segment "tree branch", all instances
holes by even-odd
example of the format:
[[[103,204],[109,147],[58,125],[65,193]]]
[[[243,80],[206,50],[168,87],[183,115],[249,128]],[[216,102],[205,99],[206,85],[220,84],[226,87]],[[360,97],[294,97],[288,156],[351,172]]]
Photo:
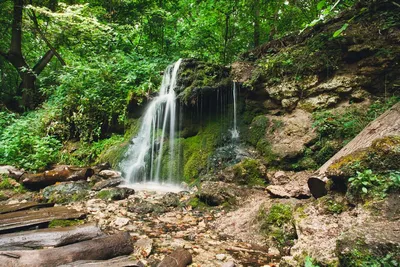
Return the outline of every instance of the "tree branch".
[[[37,75],[39,75],[41,72],[46,66],[52,58],[54,55],[53,49],[52,51],[50,48],[50,50],[46,52],[46,53],[38,62],[33,68],[33,72]]]
[[[61,65],[65,66],[66,64],[65,60],[61,57],[61,56],[52,45],[41,30],[35,13],[32,9],[31,12],[31,14],[29,16],[32,20],[34,23],[36,30],[39,34],[42,39],[53,53],[57,58],[60,61]]]

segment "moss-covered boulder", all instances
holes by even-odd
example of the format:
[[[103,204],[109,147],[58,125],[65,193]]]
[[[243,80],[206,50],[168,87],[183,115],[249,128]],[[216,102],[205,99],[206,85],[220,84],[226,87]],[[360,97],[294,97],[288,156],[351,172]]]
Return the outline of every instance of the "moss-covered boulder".
[[[89,193],[90,188],[88,183],[85,181],[78,181],[74,182],[64,182],[47,187],[43,189],[42,195],[44,200],[49,202],[56,203],[66,203],[70,202],[77,201],[84,199]]]
[[[233,166],[232,170],[235,183],[246,185],[252,185],[250,186],[258,185],[265,186],[268,182],[267,176],[266,172],[267,170],[264,164],[260,160],[247,158],[241,162]]]
[[[116,187],[118,188],[104,189],[97,193],[97,197],[104,200],[121,200],[126,198],[135,193],[134,189],[122,187]]]
[[[204,203],[210,206],[216,206],[221,205],[225,203],[231,204],[235,203],[237,195],[240,195],[238,188],[231,184],[220,182],[203,182],[197,194],[198,199]]]

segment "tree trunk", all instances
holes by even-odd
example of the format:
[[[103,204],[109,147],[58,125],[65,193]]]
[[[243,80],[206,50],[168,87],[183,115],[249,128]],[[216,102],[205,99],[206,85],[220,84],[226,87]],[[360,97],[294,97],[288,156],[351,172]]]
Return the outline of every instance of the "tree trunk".
[[[314,176],[309,178],[308,183],[310,191],[314,197],[318,198],[327,194],[327,190],[325,187],[328,180],[326,177],[326,173],[328,169],[333,163],[341,158],[350,154],[357,150],[369,147],[376,139],[385,137],[391,135],[400,135],[400,103],[397,103],[391,108],[368,125],[352,140],[344,147],[332,157],[323,165],[320,167]]]
[[[254,0],[253,4],[254,12],[254,41],[254,48],[260,45],[260,0]]]
[[[0,261],[2,266],[7,267],[19,266],[22,267],[44,267],[57,266],[80,260],[104,260],[123,255],[130,254],[133,250],[132,240],[129,233],[125,232],[114,235],[86,241],[65,246],[51,249],[33,250],[7,251],[0,252]]]
[[[0,214],[3,214],[12,212],[34,208],[49,207],[54,206],[54,203],[44,203],[30,202],[26,202],[24,203],[12,204],[8,205],[4,205],[0,206]]]
[[[92,239],[103,235],[100,229],[94,224],[86,224],[84,225],[60,228],[49,228],[30,231],[24,231],[15,233],[0,235],[0,250],[10,250],[13,248],[25,249],[30,248],[55,247],[62,246],[83,241]]]
[[[59,182],[76,181],[81,180],[85,180],[94,174],[94,170],[90,168],[75,168],[67,166],[60,166],[55,169],[36,174],[29,174],[25,173],[21,178],[20,181],[26,188],[37,190],[56,183]]]

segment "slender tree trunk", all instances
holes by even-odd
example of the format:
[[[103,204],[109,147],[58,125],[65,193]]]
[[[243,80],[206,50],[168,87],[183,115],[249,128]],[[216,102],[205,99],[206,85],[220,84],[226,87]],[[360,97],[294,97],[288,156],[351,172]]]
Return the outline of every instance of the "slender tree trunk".
[[[260,45],[260,0],[254,0],[253,6],[254,10],[254,47],[256,47]]]
[[[231,14],[227,13],[225,15],[225,24],[224,41],[224,49],[223,53],[224,63],[228,62],[227,61],[227,52],[229,31],[229,25],[230,15]]]

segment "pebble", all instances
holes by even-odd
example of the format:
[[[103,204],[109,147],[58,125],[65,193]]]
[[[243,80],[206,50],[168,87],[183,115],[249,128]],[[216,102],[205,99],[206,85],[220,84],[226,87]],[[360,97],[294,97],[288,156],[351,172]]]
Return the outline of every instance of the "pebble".
[[[121,227],[127,225],[129,223],[130,219],[127,218],[117,217],[114,222],[114,223],[117,227]]]
[[[214,257],[216,257],[216,259],[222,261],[226,259],[226,255],[224,254],[218,254]]]
[[[229,261],[224,263],[220,266],[223,267],[235,267],[236,266],[234,262],[233,261]]]

